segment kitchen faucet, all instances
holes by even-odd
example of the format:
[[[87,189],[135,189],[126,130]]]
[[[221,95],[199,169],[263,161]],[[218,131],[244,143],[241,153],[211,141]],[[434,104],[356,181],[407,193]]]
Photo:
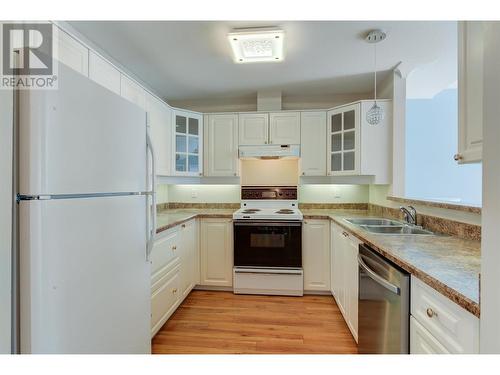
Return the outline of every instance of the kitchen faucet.
[[[412,206],[408,206],[408,208],[401,206],[400,209],[403,213],[404,215],[404,219],[406,222],[407,223],[411,225],[417,225],[417,214],[416,209]]]

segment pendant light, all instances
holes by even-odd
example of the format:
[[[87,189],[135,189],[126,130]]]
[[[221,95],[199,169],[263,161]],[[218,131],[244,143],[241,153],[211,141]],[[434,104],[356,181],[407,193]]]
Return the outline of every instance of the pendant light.
[[[374,44],[374,103],[372,107],[367,111],[366,117],[366,121],[371,125],[378,125],[384,118],[384,109],[377,105],[377,60],[376,47],[377,43],[383,41],[386,37],[386,33],[381,30],[371,30],[365,38],[368,43]]]

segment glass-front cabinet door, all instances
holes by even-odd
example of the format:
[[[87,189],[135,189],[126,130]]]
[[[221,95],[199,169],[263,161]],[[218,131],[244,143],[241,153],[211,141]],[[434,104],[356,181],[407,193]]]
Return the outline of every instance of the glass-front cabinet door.
[[[360,103],[345,106],[328,112],[328,156],[327,160],[328,168],[328,175],[356,175],[360,173]]]
[[[178,111],[174,111],[174,129],[175,133],[173,149],[174,149],[174,175],[198,176],[202,176],[202,143],[202,132],[203,128],[202,123],[202,116],[191,112]]]

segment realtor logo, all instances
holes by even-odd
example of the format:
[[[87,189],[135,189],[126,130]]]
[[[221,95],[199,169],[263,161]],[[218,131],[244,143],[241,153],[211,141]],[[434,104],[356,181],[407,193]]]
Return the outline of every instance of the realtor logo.
[[[2,26],[2,59],[1,57],[2,68],[1,87],[6,88],[31,89],[49,89],[56,88],[55,85],[57,78],[54,71],[53,46],[53,37],[52,33],[53,27],[51,23],[4,23]]]

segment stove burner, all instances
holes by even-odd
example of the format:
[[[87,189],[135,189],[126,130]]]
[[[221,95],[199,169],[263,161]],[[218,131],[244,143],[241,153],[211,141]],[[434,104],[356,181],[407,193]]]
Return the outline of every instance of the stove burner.
[[[250,214],[255,213],[262,210],[258,209],[246,209],[241,212],[245,214]]]
[[[288,209],[281,209],[275,212],[278,214],[293,214],[294,212],[294,210]]]

